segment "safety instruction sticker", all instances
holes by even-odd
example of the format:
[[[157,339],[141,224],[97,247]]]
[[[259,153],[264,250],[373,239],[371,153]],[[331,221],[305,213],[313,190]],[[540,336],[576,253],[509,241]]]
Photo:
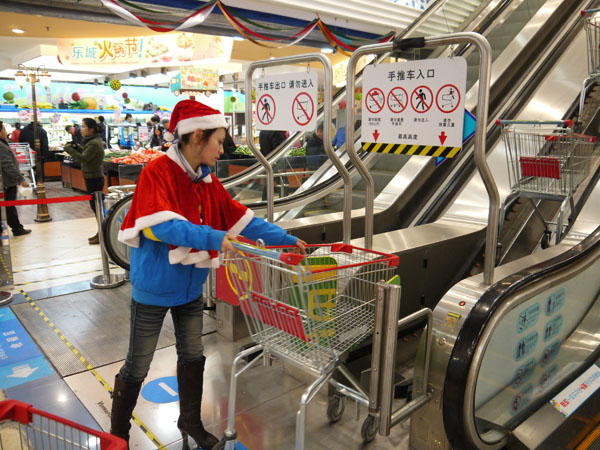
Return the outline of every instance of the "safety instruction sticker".
[[[554,293],[550,295],[546,301],[545,310],[546,315],[549,316],[555,312],[562,308],[565,300],[565,288],[561,288]]]
[[[464,104],[467,65],[465,59],[460,56],[449,59],[418,60],[398,63],[382,64],[366,67],[363,84],[362,130],[363,148],[369,151],[378,151],[390,144],[398,144],[405,145],[407,149],[394,147],[393,153],[417,154],[452,157],[462,146],[463,138]],[[432,147],[424,153],[420,150],[409,153],[410,148],[415,146]],[[453,153],[444,149],[457,149]]]
[[[537,303],[528,307],[521,312],[519,314],[517,321],[517,326],[516,328],[518,333],[521,333],[530,328],[534,326],[537,322],[539,318],[541,310],[539,303]]]
[[[256,95],[256,129],[263,130],[310,131],[315,130],[318,105],[318,75],[315,71],[301,72],[284,74],[263,77],[255,81]]]
[[[534,358],[530,358],[526,363],[522,365],[517,369],[513,375],[512,382],[512,387],[516,389],[523,385],[530,378],[533,373],[536,366],[536,362]]]
[[[537,331],[533,331],[518,342],[515,348],[514,357],[515,361],[519,361],[534,351],[537,344],[538,339],[538,335]]]
[[[547,366],[551,362],[556,358],[558,354],[560,349],[561,341],[557,340],[544,349],[542,356],[540,360],[540,366],[543,367]]]
[[[574,380],[571,384],[550,401],[550,404],[566,417],[570,416],[573,412],[591,396],[600,386],[600,368],[595,364]]]
[[[563,318],[562,314],[559,314],[546,323],[544,330],[543,337],[543,342],[547,342],[556,336],[560,331],[562,327],[563,322]]]
[[[511,403],[511,414],[515,415],[522,411],[525,407],[530,401],[532,397],[534,391],[533,384],[530,383],[520,392],[513,397]]]

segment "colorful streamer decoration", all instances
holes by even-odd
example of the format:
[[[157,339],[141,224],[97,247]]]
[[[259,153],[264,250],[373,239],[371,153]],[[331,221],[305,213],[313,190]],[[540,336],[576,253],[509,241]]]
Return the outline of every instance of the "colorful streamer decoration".
[[[157,32],[166,32],[183,30],[197,25],[203,22],[210,15],[218,0],[212,0],[194,11],[191,15],[174,22],[156,22],[145,19],[129,11],[118,3],[122,3],[139,10],[147,12],[158,13],[163,13],[138,6],[130,2],[123,0],[101,0],[103,5],[119,16],[137,25],[145,27]]]
[[[387,42],[394,38],[395,33],[391,32],[376,39],[370,40],[350,37],[326,25],[318,16],[299,31],[288,37],[273,38],[252,30],[246,24],[264,30],[282,32],[293,32],[294,28],[284,28],[264,25],[244,17],[233,8],[230,8],[223,4],[221,0],[213,0],[196,9],[192,14],[175,22],[156,22],[145,19],[127,10],[123,5],[145,12],[156,14],[164,14],[164,11],[159,11],[139,6],[128,0],[101,0],[104,5],[116,14],[133,23],[160,32],[176,31],[192,27],[204,21],[217,5],[230,23],[244,38],[257,45],[268,48],[282,48],[291,46],[300,42],[318,26],[320,30],[332,47],[346,56],[350,56],[352,52],[361,46],[367,44]]]

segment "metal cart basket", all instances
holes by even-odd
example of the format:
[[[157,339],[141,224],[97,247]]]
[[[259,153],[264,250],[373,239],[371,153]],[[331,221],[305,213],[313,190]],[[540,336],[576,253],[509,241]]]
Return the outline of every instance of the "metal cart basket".
[[[373,333],[377,282],[390,277],[398,264],[398,257],[345,244],[309,246],[307,257],[294,252],[296,247],[273,247],[266,249],[235,243],[239,252],[226,258],[228,277],[240,297],[240,305],[253,340],[257,345],[238,354],[234,360],[231,377],[227,431],[221,448],[234,449],[236,436],[234,428],[236,381],[239,375],[258,360],[260,356],[239,370],[237,368],[243,358],[259,350],[300,367],[318,376],[317,380],[304,392],[298,413],[296,431],[296,449],[304,449],[304,437],[306,405],[329,379],[341,362],[342,354]],[[350,379],[354,389],[346,386],[342,389],[345,395],[367,404],[368,396]],[[331,380],[338,390],[343,385]]]
[[[128,447],[124,440],[108,433],[91,429],[34,408],[33,406],[16,400],[6,400],[0,402],[0,450],[124,450]]]
[[[497,124],[502,126],[502,135],[506,150],[509,181],[512,191],[521,197],[562,200],[561,208],[556,226],[556,244],[562,239],[563,219],[567,206],[574,210],[573,194],[581,182],[589,175],[592,157],[597,137],[574,133],[572,129],[573,121],[544,122],[540,121],[518,121],[498,120]],[[537,215],[541,218],[548,231],[546,224],[536,205],[532,202]]]
[[[28,173],[30,175],[33,187],[36,188],[35,169],[35,153],[30,147],[28,143],[9,143],[11,150],[15,153],[19,167],[20,171]]]
[[[581,10],[583,18],[586,34],[588,61],[588,70],[589,76],[583,80],[580,98],[578,122],[583,125],[583,115],[585,104],[586,92],[588,88],[598,81],[598,77],[600,77],[600,17],[598,13],[600,9]]]

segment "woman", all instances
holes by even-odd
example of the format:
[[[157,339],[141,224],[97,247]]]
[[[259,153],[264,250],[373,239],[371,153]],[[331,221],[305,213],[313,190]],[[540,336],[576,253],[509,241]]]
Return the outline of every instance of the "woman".
[[[73,141],[64,147],[65,152],[81,163],[83,176],[88,194],[92,194],[97,191],[102,191],[105,183],[104,175],[102,171],[104,155],[103,143],[99,133],[100,129],[96,121],[91,118],[83,118],[80,129],[83,139],[81,146]],[[90,245],[99,244],[98,232],[88,239]],[[95,200],[92,198],[90,205],[93,212],[96,212]]]
[[[24,187],[29,187],[28,183],[20,172],[16,156],[11,149],[8,143],[8,134],[4,124],[0,120],[0,162],[4,195],[5,201],[14,201],[17,197],[17,186],[20,185]],[[6,220],[12,231],[14,236],[21,236],[31,233],[31,229],[25,229],[19,219],[17,210],[15,206],[6,206]]]
[[[206,430],[201,421],[201,406],[205,360],[202,343],[203,308],[202,289],[210,268],[219,265],[219,252],[234,251],[231,240],[240,233],[253,240],[260,238],[270,245],[296,245],[303,252],[305,243],[277,226],[254,217],[253,212],[232,199],[215,176],[210,173],[209,166],[214,166],[222,153],[227,123],[220,112],[193,100],[183,100],[176,105],[171,117],[169,138],[176,132],[180,143],[171,146],[165,155],[147,164],[140,174],[131,206],[119,233],[119,241],[131,246],[131,273],[132,293],[129,349],[124,363],[115,379],[111,417],[111,433],[124,439],[129,440],[130,418],[151,363],[165,315],[170,310],[174,322],[177,356],[177,375],[180,403],[180,414],[177,424],[186,445],[190,434],[200,448],[209,449],[219,441]]]

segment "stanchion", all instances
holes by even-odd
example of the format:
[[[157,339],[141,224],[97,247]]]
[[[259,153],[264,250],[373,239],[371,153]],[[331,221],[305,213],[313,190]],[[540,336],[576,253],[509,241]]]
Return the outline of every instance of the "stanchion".
[[[8,226],[5,219],[6,215],[5,211],[5,207],[1,207],[1,216],[0,225],[2,228],[0,235],[1,242],[0,259],[1,257],[2,268],[0,278],[1,286],[4,288],[8,286],[9,288],[13,286],[12,267],[8,231]],[[0,306],[5,306],[12,302],[13,296],[11,292],[2,290],[0,293]],[[1,185],[1,176],[0,178],[0,187]]]
[[[103,274],[93,277],[90,281],[90,285],[94,288],[104,289],[117,287],[121,285],[125,282],[125,277],[121,274],[110,274],[108,259],[105,249],[104,238],[102,224],[103,216],[102,193],[99,191],[94,193],[94,199],[96,206],[96,215],[101,252],[102,263],[103,267]]]

